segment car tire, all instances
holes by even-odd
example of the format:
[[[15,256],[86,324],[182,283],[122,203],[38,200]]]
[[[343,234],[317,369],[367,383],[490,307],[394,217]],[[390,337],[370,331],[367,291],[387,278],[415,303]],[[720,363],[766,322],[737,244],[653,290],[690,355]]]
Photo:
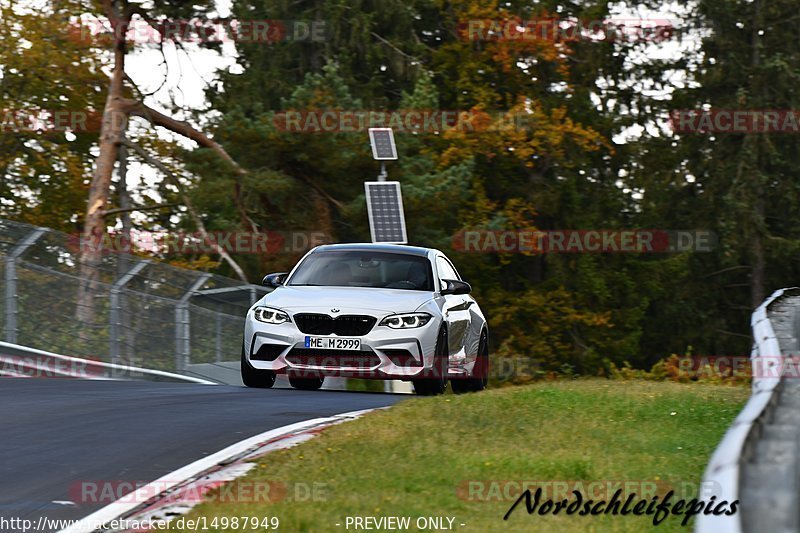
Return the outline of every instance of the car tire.
[[[320,377],[304,378],[299,378],[290,376],[289,377],[289,381],[292,387],[299,390],[308,390],[306,391],[316,390],[320,389],[323,384],[325,379],[324,376]]]
[[[431,372],[434,376],[412,380],[414,388],[416,394],[422,396],[431,396],[443,394],[447,386],[447,369],[449,353],[447,331],[443,325],[439,332],[436,345],[434,359],[434,367]]]
[[[459,394],[471,392],[478,392],[486,389],[488,382],[488,367],[489,363],[488,334],[486,330],[483,330],[480,337],[477,356],[475,364],[473,368],[472,377],[452,380],[452,389],[455,394]]]
[[[260,370],[252,367],[245,357],[244,347],[243,345],[241,356],[241,378],[244,385],[251,388],[272,388],[276,379],[276,375],[274,371],[268,370]]]

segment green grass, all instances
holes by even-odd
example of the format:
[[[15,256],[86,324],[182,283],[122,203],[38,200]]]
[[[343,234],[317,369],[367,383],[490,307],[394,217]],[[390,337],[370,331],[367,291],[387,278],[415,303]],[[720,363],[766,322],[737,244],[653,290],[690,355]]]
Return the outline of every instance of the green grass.
[[[456,530],[468,532],[499,531],[641,531],[653,528],[651,516],[605,516],[597,517],[528,515],[522,503],[507,522],[502,519],[512,502],[469,501],[456,493],[467,480],[599,480],[660,482],[685,491],[685,487],[697,485],[711,453],[749,394],[749,388],[714,385],[592,379],[554,382],[490,390],[478,394],[407,399],[389,410],[372,413],[356,421],[329,428],[316,438],[297,447],[266,455],[243,482],[278,482],[295,489],[297,484],[319,484],[318,501],[282,501],[270,504],[205,502],[188,516],[278,516],[284,531],[345,531],[345,516],[455,516]],[[656,529],[660,531],[679,530],[681,517],[670,517]]]

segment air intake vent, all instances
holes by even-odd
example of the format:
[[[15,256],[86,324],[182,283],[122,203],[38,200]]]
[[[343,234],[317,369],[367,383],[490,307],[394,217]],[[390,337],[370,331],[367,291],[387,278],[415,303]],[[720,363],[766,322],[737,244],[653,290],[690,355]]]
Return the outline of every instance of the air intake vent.
[[[255,360],[270,361],[274,361],[288,346],[286,345],[262,344],[256,353],[251,356],[251,359]]]

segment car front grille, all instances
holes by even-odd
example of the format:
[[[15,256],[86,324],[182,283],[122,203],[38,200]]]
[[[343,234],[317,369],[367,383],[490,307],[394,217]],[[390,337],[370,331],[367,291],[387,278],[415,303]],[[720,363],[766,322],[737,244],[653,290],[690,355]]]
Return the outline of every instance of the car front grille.
[[[364,315],[343,315],[335,318],[325,314],[301,313],[293,316],[294,321],[301,332],[312,335],[328,335],[335,334],[339,336],[362,336],[367,334],[374,326],[377,321],[375,317]]]
[[[293,348],[286,357],[287,362],[296,365],[323,367],[348,368],[356,368],[361,370],[365,370],[373,368],[379,365],[381,361],[377,354],[373,350],[365,351],[327,350],[323,349],[303,348]]]

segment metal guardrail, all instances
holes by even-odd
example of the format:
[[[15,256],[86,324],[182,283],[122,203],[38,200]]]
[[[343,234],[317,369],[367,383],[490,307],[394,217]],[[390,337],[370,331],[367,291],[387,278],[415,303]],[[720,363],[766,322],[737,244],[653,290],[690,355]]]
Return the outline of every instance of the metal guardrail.
[[[776,419],[776,411],[792,406],[782,405],[781,394],[785,386],[784,371],[785,355],[797,350],[797,318],[800,314],[800,288],[776,290],[751,316],[751,325],[754,341],[750,359],[753,370],[752,395],[725,435],[713,454],[704,474],[703,486],[716,488],[717,501],[740,502],[739,512],[732,515],[697,515],[695,526],[696,533],[714,533],[722,531],[733,533],[754,530],[748,524],[758,524],[759,531],[797,531],[796,517],[788,522],[780,514],[782,510],[766,501],[753,501],[742,496],[749,496],[747,491],[755,480],[749,470],[763,468],[762,463],[771,459],[763,441],[775,431],[769,427]],[[796,450],[799,442],[792,434],[785,435],[778,432],[779,437],[787,437],[786,442]],[[768,523],[752,516],[763,512],[772,513]],[[797,468],[788,470],[788,476],[797,481]],[[796,488],[788,498],[796,502],[798,493]],[[787,512],[800,516],[793,504]],[[787,465],[776,465],[785,470]],[[742,474],[748,469],[748,477]]]
[[[114,364],[74,357],[66,356],[0,341],[0,375],[11,377],[42,377],[105,380],[126,380],[189,383],[215,385],[213,382],[188,376],[167,372],[130,366]]]

